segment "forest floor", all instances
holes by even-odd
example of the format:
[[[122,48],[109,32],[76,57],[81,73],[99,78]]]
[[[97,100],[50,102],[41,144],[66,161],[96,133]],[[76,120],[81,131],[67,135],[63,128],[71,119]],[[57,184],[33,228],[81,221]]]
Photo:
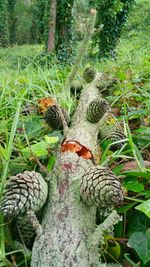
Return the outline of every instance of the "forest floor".
[[[120,120],[124,122],[124,130],[127,136],[127,143],[122,149],[112,152],[108,143],[101,144],[103,153],[99,163],[109,165],[118,176],[123,175],[123,185],[128,192],[128,196],[125,201],[123,206],[117,211],[124,215],[124,220],[115,228],[115,239],[121,253],[116,256],[117,252],[109,252],[112,259],[116,262],[125,258],[133,266],[150,266],[150,236],[149,234],[150,220],[150,146],[150,44],[148,18],[146,4],[143,9],[142,14],[140,9],[136,9],[136,16],[132,16],[128,23],[117,48],[117,58],[114,60],[100,61],[96,58],[97,50],[93,51],[89,48],[90,57],[86,56],[78,72],[76,79],[83,83],[82,74],[85,67],[94,66],[97,70],[111,75],[116,81],[111,94],[105,96],[110,103],[115,114]],[[57,131],[53,132],[45,123],[42,113],[37,112],[37,107],[40,99],[51,97],[57,99],[58,103],[72,114],[76,106],[76,100],[71,94],[69,89],[66,85],[68,75],[71,70],[71,65],[59,62],[54,58],[50,60],[45,56],[39,56],[42,52],[43,47],[39,45],[23,45],[0,50],[0,67],[1,71],[0,76],[0,170],[2,173],[2,186],[7,177],[14,175],[25,170],[40,170],[32,154],[31,150],[46,168],[50,171],[55,161],[55,151],[63,137],[61,132]],[[0,266],[6,266],[5,257],[6,256],[4,248],[7,238],[1,227],[0,230],[1,237],[0,244]],[[23,256],[17,266],[27,266],[26,261]],[[104,251],[104,260],[108,252]],[[133,167],[128,164],[131,161],[133,162]],[[138,243],[140,238],[142,245]],[[18,253],[12,252],[12,256]],[[28,141],[31,144],[29,149]]]

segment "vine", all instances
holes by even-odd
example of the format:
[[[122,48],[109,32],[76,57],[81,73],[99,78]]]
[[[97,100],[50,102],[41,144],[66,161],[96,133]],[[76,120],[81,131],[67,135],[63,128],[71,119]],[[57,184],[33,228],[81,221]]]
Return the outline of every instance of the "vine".
[[[72,52],[73,33],[72,26],[73,26],[73,22],[72,9],[74,4],[74,0],[62,0],[64,1],[58,0],[57,3],[57,13],[56,32],[56,51],[58,55],[58,57],[62,60],[66,59]]]
[[[109,56],[114,57],[116,53],[115,49],[122,30],[123,26],[126,21],[128,17],[129,10],[132,5],[134,2],[134,0],[102,0],[100,1],[96,0],[94,1],[90,0],[89,2],[89,6],[96,6],[97,10],[97,14],[96,27],[98,28],[100,24],[103,24],[104,26],[100,33],[100,34],[95,35],[93,39],[93,45],[98,44],[99,46],[99,56],[100,58],[111,57]]]
[[[45,33],[45,29],[47,24],[45,25],[46,21],[47,23],[45,16],[47,11],[46,10],[48,1],[46,0],[37,0],[35,4],[36,5],[32,5],[32,13],[33,19],[32,23],[33,25],[32,30],[34,31],[33,36],[35,36],[34,39],[36,39],[37,42],[40,43],[44,40]]]
[[[17,21],[15,15],[15,8],[16,0],[8,0],[8,4],[9,18],[9,28],[10,38],[9,36],[10,40],[10,44],[11,44],[15,43],[16,39],[16,25]]]
[[[0,46],[5,47],[7,47],[9,44],[9,29],[8,12],[8,1],[6,0],[0,0]]]

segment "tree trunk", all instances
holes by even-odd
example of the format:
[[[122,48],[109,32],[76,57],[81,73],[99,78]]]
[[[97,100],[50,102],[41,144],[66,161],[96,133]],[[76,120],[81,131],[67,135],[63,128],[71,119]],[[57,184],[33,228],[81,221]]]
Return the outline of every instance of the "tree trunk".
[[[64,61],[64,60],[68,60],[68,57],[70,57],[72,53],[73,49],[73,23],[74,19],[72,13],[72,9],[74,4],[74,0],[66,1],[57,0],[57,14],[56,33],[56,51],[59,58]]]
[[[49,10],[49,15],[50,13],[49,22],[49,26],[48,41],[48,47],[47,49],[49,53],[54,52],[55,48],[55,40],[56,24],[56,14],[57,4],[57,0],[52,0],[50,1]]]
[[[70,128],[69,128],[64,141],[61,146],[61,150],[53,171],[49,176],[49,195],[43,216],[42,224],[43,234],[36,238],[33,248],[31,267],[96,267],[101,266],[100,261],[99,246],[97,242],[91,242],[96,225],[96,206],[90,206],[81,199],[80,188],[82,175],[94,166],[94,157],[97,150],[97,144],[100,122],[96,123],[91,123],[86,120],[86,111],[91,101],[100,96],[99,92],[96,85],[100,78],[98,74],[94,81],[83,89],[77,110],[75,114]],[[81,145],[84,149],[83,150],[88,151],[92,156],[92,158],[87,159],[74,152],[64,151],[65,144],[70,141],[74,141]],[[98,239],[102,239],[102,235],[98,234]],[[97,232],[93,237],[97,236]]]
[[[0,47],[5,47],[9,46],[9,25],[8,14],[9,16],[8,11],[8,1],[6,0],[0,0]]]

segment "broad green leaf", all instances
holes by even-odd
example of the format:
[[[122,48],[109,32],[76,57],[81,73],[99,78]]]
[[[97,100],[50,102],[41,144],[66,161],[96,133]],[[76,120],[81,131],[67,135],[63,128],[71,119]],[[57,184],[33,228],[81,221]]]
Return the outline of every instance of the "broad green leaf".
[[[39,134],[41,137],[42,133],[42,121],[39,116],[26,116],[21,118],[19,124],[18,123],[18,128],[22,128],[24,123],[24,127],[27,135],[29,139],[37,137]]]
[[[132,211],[127,214],[128,216],[128,220],[127,235],[129,236],[135,232],[145,232],[150,226],[150,221],[148,217],[143,213],[137,210],[133,209],[132,210]]]
[[[52,154],[49,159],[48,161],[47,168],[49,172],[51,171],[55,163],[56,159],[55,155]]]
[[[139,133],[141,133],[145,135],[150,135],[150,127],[140,127],[142,128],[135,129],[134,132]]]
[[[137,206],[136,205],[136,209],[144,213],[146,216],[150,218],[150,199],[146,201],[145,201],[141,204]]]
[[[136,232],[131,235],[129,240],[127,244],[129,248],[130,247],[133,248],[135,250],[139,257],[143,262],[145,265],[150,259],[150,234],[149,232],[143,233],[145,232]]]
[[[120,213],[127,213],[127,211],[133,207],[133,206],[137,204],[135,203],[130,203],[132,204],[128,204],[121,207],[117,209],[117,212]]]
[[[34,154],[38,157],[43,157],[48,155],[48,151],[49,145],[46,141],[41,141],[41,142],[31,145],[31,149],[33,153]],[[22,152],[23,156],[26,158],[30,157],[31,155],[32,157],[32,154],[30,150],[30,148],[26,147],[28,148],[23,149]]]
[[[141,196],[149,197],[150,199],[150,190],[145,190],[141,192],[138,194]]]
[[[140,192],[144,190],[144,185],[138,181],[137,177],[126,177],[124,180],[123,187],[124,185],[126,189],[130,191],[136,192]]]
[[[127,176],[132,176],[139,177],[150,178],[150,172],[149,171],[145,172],[143,172],[139,170],[134,170],[136,171],[130,170],[132,171],[126,171],[122,173],[125,174]]]
[[[57,136],[51,136],[45,135],[45,141],[49,144],[55,144],[59,142],[59,137]]]
[[[131,117],[141,117],[141,115],[146,115],[147,113],[147,111],[142,109],[143,110],[133,110],[135,111],[128,112],[128,116]]]
[[[124,164],[121,164],[117,165],[114,169],[113,167],[113,172],[117,175],[119,175],[124,166]]]
[[[117,77],[118,75],[119,80],[123,81],[127,79],[127,76],[125,72],[121,72],[121,71],[117,73]]]

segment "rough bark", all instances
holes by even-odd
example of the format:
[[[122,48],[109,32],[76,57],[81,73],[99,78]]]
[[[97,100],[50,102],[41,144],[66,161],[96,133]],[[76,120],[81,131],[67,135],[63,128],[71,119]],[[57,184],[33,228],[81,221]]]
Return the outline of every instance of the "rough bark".
[[[93,242],[91,247],[91,241],[96,228],[96,206],[89,206],[81,199],[80,192],[81,176],[94,165],[93,160],[89,159],[85,159],[72,152],[62,152],[60,151],[58,159],[52,172],[48,177],[49,183],[49,195],[42,220],[43,234],[36,238],[33,248],[31,267],[96,267],[101,266],[99,256],[99,249],[98,242]],[[88,149],[93,154],[93,159],[97,149],[98,131],[99,133],[100,122],[94,124],[87,121],[86,116],[86,111],[88,106],[91,101],[100,96],[99,92],[96,85],[100,78],[100,75],[97,75],[94,81],[83,89],[79,103],[71,125],[65,137],[64,142],[75,141]],[[101,241],[102,236],[98,237]]]
[[[56,24],[56,14],[57,4],[57,0],[51,0],[50,2],[49,11],[50,15],[49,24],[48,42],[48,52],[54,52],[55,48],[55,40]]]

